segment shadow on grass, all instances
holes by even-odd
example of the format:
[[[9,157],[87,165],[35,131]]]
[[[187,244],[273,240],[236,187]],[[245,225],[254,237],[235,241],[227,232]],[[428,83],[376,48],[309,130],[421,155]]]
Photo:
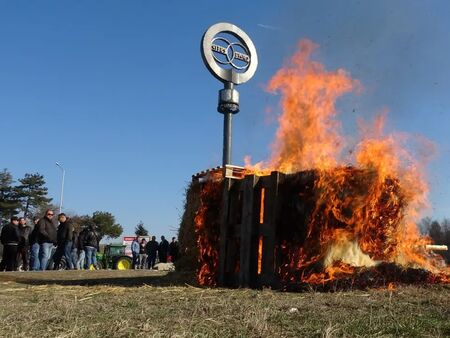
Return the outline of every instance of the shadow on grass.
[[[135,287],[147,285],[164,287],[171,286],[197,286],[197,282],[193,273],[185,272],[174,272],[162,273],[151,275],[132,275],[134,274],[114,276],[114,271],[106,276],[105,274],[97,275],[88,273],[74,276],[67,274],[66,279],[63,271],[53,275],[35,273],[31,277],[24,274],[14,275],[0,276],[0,281],[10,281],[22,284],[35,285],[51,285],[74,286],[97,286],[101,285],[114,286]]]

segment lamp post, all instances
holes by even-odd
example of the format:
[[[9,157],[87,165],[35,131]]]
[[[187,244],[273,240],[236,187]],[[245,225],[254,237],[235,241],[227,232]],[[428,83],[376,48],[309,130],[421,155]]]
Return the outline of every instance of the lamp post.
[[[63,202],[64,184],[65,176],[65,170],[59,162],[54,163],[62,170],[62,176],[61,191],[60,202],[59,213],[61,213],[62,212]]]

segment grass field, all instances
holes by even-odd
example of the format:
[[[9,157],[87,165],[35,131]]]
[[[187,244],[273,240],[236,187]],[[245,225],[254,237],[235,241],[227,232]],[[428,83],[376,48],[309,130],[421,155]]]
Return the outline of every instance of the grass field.
[[[195,287],[191,277],[175,273],[169,274],[147,271],[58,271],[44,272],[0,273],[0,337],[336,337],[344,336],[353,337],[450,337],[450,286],[400,287],[393,291],[386,290],[354,291],[327,293],[312,292],[286,293],[264,290],[236,289],[207,289]]]

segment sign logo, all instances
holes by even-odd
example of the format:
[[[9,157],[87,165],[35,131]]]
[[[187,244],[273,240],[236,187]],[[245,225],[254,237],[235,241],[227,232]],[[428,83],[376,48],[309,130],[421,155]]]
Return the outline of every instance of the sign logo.
[[[246,47],[242,44],[238,42],[231,42],[227,39],[223,37],[215,37],[212,41],[211,49],[213,53],[213,56],[216,62],[225,65],[229,65],[238,70],[243,70],[247,68],[250,64],[250,58],[249,53]],[[219,54],[225,56],[226,60],[222,60],[214,54]],[[237,51],[238,47],[242,52]]]
[[[209,28],[204,34],[202,40],[201,49],[203,60],[207,68],[216,78],[225,83],[230,82],[237,85],[248,81],[255,73],[258,63],[256,50],[254,45],[246,33],[236,26],[229,23],[217,23]]]

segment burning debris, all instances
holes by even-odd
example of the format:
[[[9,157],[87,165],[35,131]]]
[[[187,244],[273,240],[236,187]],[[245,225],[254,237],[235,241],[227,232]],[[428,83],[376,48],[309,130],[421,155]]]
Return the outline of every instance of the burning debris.
[[[270,175],[260,176],[250,174],[240,179],[232,178],[203,180],[195,179],[192,186],[199,191],[199,206],[195,219],[195,232],[197,240],[199,268],[198,281],[203,285],[245,286],[256,287],[269,286],[286,290],[301,290],[313,287],[322,290],[387,286],[402,283],[443,283],[449,281],[440,258],[429,254],[428,239],[419,237],[416,243],[407,248],[402,241],[404,213],[407,208],[407,199],[400,187],[398,179],[386,179],[378,188],[382,192],[371,198],[367,193],[377,181],[377,177],[373,172],[344,166],[329,173],[306,171],[293,174],[274,172]],[[329,189],[322,190],[323,179]],[[329,175],[340,178],[331,179]],[[410,260],[405,263],[406,256]]]
[[[271,157],[268,161],[252,165],[247,158],[245,177],[225,178],[218,169],[214,175],[196,177],[191,188],[198,192],[198,201],[193,226],[197,242],[199,268],[198,281],[203,285],[249,286],[253,287],[268,286],[289,290],[311,287],[328,290],[339,288],[392,286],[398,283],[450,283],[450,272],[439,256],[432,254],[429,250],[446,248],[431,247],[430,239],[420,235],[416,225],[422,210],[427,207],[428,187],[421,168],[426,159],[417,160],[404,144],[407,138],[396,134],[383,135],[385,114],[378,117],[370,127],[360,122],[362,140],[350,149],[340,131],[335,102],[342,94],[361,90],[361,85],[342,69],[332,72],[327,71],[323,65],[310,59],[317,46],[308,41],[301,41],[297,52],[286,66],[278,72],[270,82],[268,90],[281,92],[282,111]],[[343,158],[342,153],[352,154]]]

